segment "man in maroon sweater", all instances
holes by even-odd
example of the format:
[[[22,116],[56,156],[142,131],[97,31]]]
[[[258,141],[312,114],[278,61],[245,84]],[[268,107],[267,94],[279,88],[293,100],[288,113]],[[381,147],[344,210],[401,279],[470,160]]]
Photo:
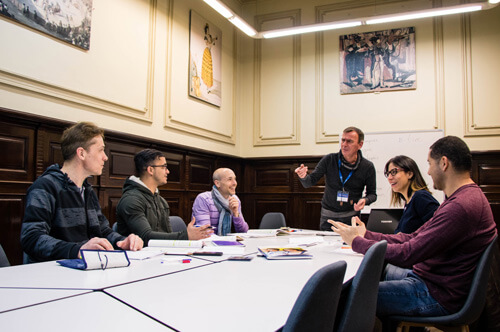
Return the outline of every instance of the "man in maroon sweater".
[[[341,235],[343,240],[352,246],[353,250],[359,253],[365,253],[371,245],[381,240],[386,240],[388,244],[385,258],[388,263],[383,279],[380,283],[377,307],[377,316],[381,317],[390,315],[435,316],[455,313],[462,307],[466,299],[479,258],[487,246],[493,239],[497,232],[490,205],[481,190],[470,178],[471,162],[471,154],[466,144],[459,137],[447,136],[436,141],[430,148],[428,159],[429,166],[428,173],[433,179],[435,189],[444,191],[446,199],[436,211],[433,217],[412,234],[397,233],[388,235],[367,231],[364,224],[357,218],[353,219],[352,226],[330,220],[333,230]]]

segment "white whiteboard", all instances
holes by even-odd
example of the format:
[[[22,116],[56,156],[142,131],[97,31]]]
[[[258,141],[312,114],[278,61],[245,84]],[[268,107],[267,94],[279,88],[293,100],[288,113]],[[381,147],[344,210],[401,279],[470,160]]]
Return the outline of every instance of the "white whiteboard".
[[[433,182],[431,178],[427,173],[428,169],[427,157],[430,146],[437,140],[445,135],[442,130],[430,130],[428,131],[386,132],[372,133],[365,133],[365,137],[364,144],[361,150],[364,157],[374,163],[376,171],[377,180],[377,201],[364,209],[361,213],[369,213],[371,208],[390,208],[391,190],[387,180],[383,174],[385,165],[388,160],[398,155],[405,155],[415,160],[429,188],[437,200],[441,203],[445,197],[442,191],[438,191],[433,188]]]

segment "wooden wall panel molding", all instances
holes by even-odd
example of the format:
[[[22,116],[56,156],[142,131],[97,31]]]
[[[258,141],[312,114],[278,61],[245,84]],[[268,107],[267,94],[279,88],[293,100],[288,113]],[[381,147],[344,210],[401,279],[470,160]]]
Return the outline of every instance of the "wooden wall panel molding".
[[[184,193],[179,191],[169,191],[160,189],[160,193],[162,197],[166,200],[169,205],[170,211],[170,215],[181,216],[185,222],[190,220],[184,219],[189,215],[185,212],[184,201],[185,201],[184,197]],[[167,186],[168,188],[168,183]]]
[[[25,198],[24,196],[4,195],[3,190],[0,194],[0,214],[3,218],[0,218],[0,242],[9,260],[11,265],[17,265],[22,264],[22,251],[20,243],[20,235],[22,219],[24,214]],[[0,183],[0,188],[3,187]]]
[[[232,118],[232,123],[230,133],[226,134],[222,133],[218,130],[212,130],[208,128],[192,125],[194,124],[176,118],[172,110],[172,92],[171,87],[175,84],[172,76],[173,70],[171,70],[172,66],[173,37],[174,11],[174,0],[167,1],[166,18],[167,16],[166,65],[167,70],[166,77],[166,89],[165,94],[164,113],[166,114],[164,126],[182,132],[207,138],[212,140],[235,145],[236,143],[235,137],[236,127],[236,101],[234,96],[236,95],[237,65],[235,59],[237,59],[237,34],[235,30],[233,33],[232,57],[233,61],[233,80],[232,84],[233,88],[229,93],[231,94],[231,105],[222,104],[222,107],[230,109],[230,114]],[[203,103],[202,101],[192,98],[196,102]]]
[[[187,183],[189,183],[189,190],[196,190],[203,191],[210,190],[212,183],[212,175],[215,170],[214,165],[214,160],[208,156],[194,155],[187,155],[188,176]]]
[[[290,224],[293,212],[292,205],[292,198],[284,195],[258,195],[260,196],[250,195],[245,201],[245,207],[242,202],[243,214],[250,228],[258,228],[261,220],[265,213],[270,212],[279,212],[283,213],[288,225]]]
[[[0,181],[4,180],[9,181],[33,181],[35,174],[35,168],[33,163],[35,138],[35,129],[8,123],[0,123],[0,151],[2,151],[2,157],[0,160]]]
[[[300,144],[300,82],[301,78],[300,67],[301,41],[300,36],[290,37],[292,45],[292,66],[288,69],[292,74],[292,91],[288,91],[292,99],[291,104],[292,109],[288,110],[288,115],[292,120],[289,134],[281,135],[274,135],[271,133],[265,133],[263,129],[263,121],[266,121],[265,114],[262,109],[262,90],[265,88],[263,80],[262,64],[263,40],[255,40],[254,67],[254,142],[254,146],[283,145]],[[262,26],[267,23],[274,21],[289,21],[292,26],[300,25],[300,10],[291,10],[285,12],[275,13],[257,16],[256,21],[257,30],[263,30]]]
[[[122,188],[115,188],[101,189],[103,188],[95,189],[98,195],[99,199],[99,204],[101,205],[101,209],[103,213],[107,218],[111,226],[117,221],[116,216],[116,208],[121,197],[122,193]]]
[[[36,177],[38,177],[51,165],[56,163],[62,166],[63,160],[61,149],[60,141],[62,134],[62,130],[52,130],[49,128],[42,128],[37,131],[37,149],[36,172]]]
[[[102,111],[113,114],[145,121],[152,122],[154,71],[154,57],[156,34],[156,22],[157,0],[150,0],[149,27],[149,37],[148,56],[146,86],[146,94],[144,107],[138,108],[122,104],[116,101],[108,100],[101,97],[95,96],[75,90],[71,90],[61,86],[16,73],[0,69],[0,83],[4,84],[21,93],[28,92],[39,96],[57,102],[61,100],[71,105],[84,106],[97,111]]]
[[[166,187],[171,190],[175,189],[176,190],[184,189],[186,187],[185,168],[186,168],[185,163],[185,156],[181,153],[174,153],[166,152],[162,150],[165,156],[169,171]],[[159,189],[162,190],[162,188]]]
[[[246,169],[247,172],[251,172],[250,177],[253,180],[249,184],[249,191],[254,192],[291,192],[293,185],[293,175],[288,164],[281,167],[278,166],[274,167],[256,167],[254,168],[250,167]]]
[[[474,86],[474,81],[478,82],[478,77],[479,73],[475,73],[476,77],[473,78],[473,43],[471,15],[467,14],[462,16],[462,57],[464,71],[463,84],[464,89],[463,93],[465,109],[464,119],[464,129],[466,137],[477,136],[500,136],[500,122],[491,122],[493,117],[488,117],[489,121],[482,124],[480,118],[486,118],[480,113],[489,112],[498,112],[498,105],[491,105],[493,109],[486,109],[479,107],[475,107],[474,101],[477,96],[477,90],[485,88],[481,85],[491,77],[492,73],[487,73],[488,76],[480,78],[481,86]],[[482,47],[480,52],[485,52]],[[492,49],[490,52],[494,52]],[[498,8],[492,9],[497,10]]]
[[[487,152],[473,152],[472,175],[473,180],[477,183],[485,194],[493,208],[494,204],[500,211],[500,151],[491,151]],[[494,213],[497,223],[500,223],[500,214],[496,214]]]
[[[295,203],[299,206],[298,213],[298,217],[295,221],[297,225],[293,227],[309,229],[319,229],[320,220],[321,212],[321,203],[322,195],[317,194],[315,195],[307,195],[300,196],[296,198],[297,203]]]
[[[105,140],[105,151],[108,157],[108,160],[101,176],[100,177],[100,185],[107,187],[115,187],[122,188],[125,181],[129,176],[134,175],[135,171],[134,157],[136,153],[145,148],[143,145],[129,143],[129,144],[122,142],[117,142],[106,137]]]
[[[445,124],[445,76],[444,71],[445,65],[444,48],[443,25],[443,20],[441,17],[433,18],[434,41],[433,39],[434,48],[435,88],[435,118],[434,129],[446,129]]]

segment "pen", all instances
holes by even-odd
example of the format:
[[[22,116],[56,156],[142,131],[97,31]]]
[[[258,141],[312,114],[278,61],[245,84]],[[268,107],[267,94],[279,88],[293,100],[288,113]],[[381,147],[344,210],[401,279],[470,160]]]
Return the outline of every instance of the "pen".
[[[161,261],[161,264],[166,263],[190,263],[192,259],[188,258],[176,259],[178,258],[172,259],[167,259],[163,258]]]
[[[215,227],[211,226],[209,226],[205,229],[212,229]],[[194,227],[198,228],[199,227],[204,226],[202,225],[195,225]]]

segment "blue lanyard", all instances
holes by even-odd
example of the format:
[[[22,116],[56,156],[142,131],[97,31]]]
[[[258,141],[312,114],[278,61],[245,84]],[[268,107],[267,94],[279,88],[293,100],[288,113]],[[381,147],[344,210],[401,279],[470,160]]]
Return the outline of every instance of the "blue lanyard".
[[[353,173],[353,171],[352,169],[344,182],[343,177],[341,171],[341,162],[340,157],[339,155],[338,163],[339,177],[342,185],[342,189],[344,192],[344,189],[345,183],[349,180]]]

